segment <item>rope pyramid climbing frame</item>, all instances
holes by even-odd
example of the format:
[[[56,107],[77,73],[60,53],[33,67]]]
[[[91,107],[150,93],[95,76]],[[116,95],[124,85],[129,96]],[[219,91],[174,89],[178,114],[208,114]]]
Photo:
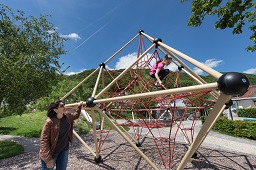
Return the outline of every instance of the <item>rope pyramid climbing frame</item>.
[[[77,133],[73,131],[76,136],[81,142],[95,157],[95,162],[99,164],[102,160],[100,153],[105,140],[108,136],[110,130],[115,129],[153,169],[159,169],[140,148],[143,146],[145,140],[155,145],[158,151],[161,160],[165,169],[172,169],[173,164],[175,157],[175,146],[177,139],[181,137],[188,148],[185,154],[179,164],[177,169],[184,169],[188,161],[196,152],[230,99],[231,95],[243,94],[249,88],[249,82],[246,76],[239,73],[233,72],[222,74],[169,46],[163,43],[160,38],[153,38],[146,34],[142,30],[105,62],[100,64],[98,68],[89,75],[68,93],[60,99],[64,100],[76,90],[76,89],[98,72],[98,75],[91,97],[85,100],[83,114],[91,124],[93,129],[95,148],[95,152],[89,147]],[[151,67],[159,58],[159,52],[170,55],[173,59],[173,63],[177,65],[178,71],[170,73],[163,81],[165,85],[165,89],[160,89],[154,86],[154,81],[148,74]],[[109,62],[137,38],[139,39],[137,58],[130,66],[123,70],[108,70],[105,66]],[[193,65],[204,71],[208,74],[216,78],[216,82],[212,83],[207,83],[184,63],[186,62]],[[209,115],[196,137],[194,135],[194,126],[200,115],[206,108],[210,110]],[[183,87],[179,82],[181,70],[198,85]],[[99,115],[100,128],[96,128],[96,114]],[[143,38],[147,39],[151,45],[146,49]],[[110,124],[111,129],[104,129],[104,122]],[[163,128],[168,129],[168,135],[164,136],[162,132]],[[79,103],[72,103],[65,106],[71,108]],[[127,132],[124,127],[129,127],[131,131]],[[187,118],[193,118],[187,124]],[[213,100],[205,100],[210,98]]]

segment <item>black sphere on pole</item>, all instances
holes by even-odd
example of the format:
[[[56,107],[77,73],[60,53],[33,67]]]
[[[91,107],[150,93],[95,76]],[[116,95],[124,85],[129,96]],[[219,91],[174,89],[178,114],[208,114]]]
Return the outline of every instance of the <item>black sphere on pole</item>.
[[[87,99],[86,102],[86,106],[89,107],[95,107],[93,106],[97,105],[92,102],[96,99],[93,97],[91,97]]]
[[[178,69],[180,72],[183,68],[184,70],[184,66],[180,65],[179,67],[178,65]]]
[[[227,109],[233,105],[233,101],[230,99],[229,101],[224,104],[226,105],[225,109]]]
[[[162,42],[162,39],[160,38],[155,38],[153,41],[153,43],[157,44],[158,42]]]
[[[97,163],[101,163],[102,162],[102,158],[100,154],[99,156],[94,158],[95,162]]]
[[[136,146],[139,147],[143,146],[142,145],[142,143],[140,142],[136,142]]]
[[[249,86],[249,82],[248,78],[244,75],[240,73],[236,72],[229,72],[224,74],[218,79],[217,84],[218,82],[218,89],[223,93],[227,95],[242,95],[247,91]]]
[[[104,62],[99,65],[99,66],[104,68],[105,70],[105,63]]]
[[[152,43],[155,44],[155,48],[158,48],[159,44],[158,46],[158,42],[162,42],[162,39],[160,38],[155,38]]]

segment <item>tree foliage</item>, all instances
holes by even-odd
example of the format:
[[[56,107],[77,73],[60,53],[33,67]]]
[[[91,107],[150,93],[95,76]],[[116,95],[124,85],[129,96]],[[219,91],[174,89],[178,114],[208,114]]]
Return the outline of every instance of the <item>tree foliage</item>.
[[[207,15],[213,15],[217,16],[219,20],[215,22],[215,28],[220,29],[233,28],[232,34],[241,34],[243,31],[243,27],[246,26],[252,31],[252,36],[251,34],[250,39],[253,44],[246,47],[246,50],[251,52],[256,51],[256,23],[255,25],[256,19],[256,5],[255,1],[251,0],[230,0],[226,1],[218,0],[193,0],[192,5],[192,14],[188,22],[188,26],[193,26],[197,27],[200,26]],[[182,3],[187,0],[181,0]]]
[[[38,18],[31,16],[25,16],[25,12],[18,10],[14,13],[12,9],[0,3],[0,72],[1,76],[0,81],[0,96],[1,110],[0,117],[6,115],[21,113],[25,110],[25,106],[39,98],[46,95],[51,92],[51,86],[57,82],[60,75],[58,72],[61,68],[58,62],[60,55],[65,54],[64,43],[67,39],[63,38],[58,34],[54,25],[47,20],[48,15],[42,15]]]
[[[78,74],[67,76],[63,76],[61,80],[56,84],[52,87],[52,91],[48,95],[41,98],[35,103],[34,107],[39,110],[46,110],[49,103],[58,99],[60,99],[69,92],[75,87],[86,77],[94,71],[95,70],[87,70]],[[83,84],[74,90],[74,92],[72,93],[66,98],[64,100],[65,103],[73,103],[78,102],[84,100],[84,102],[87,98],[91,97],[92,93],[97,77],[98,76],[94,75]]]

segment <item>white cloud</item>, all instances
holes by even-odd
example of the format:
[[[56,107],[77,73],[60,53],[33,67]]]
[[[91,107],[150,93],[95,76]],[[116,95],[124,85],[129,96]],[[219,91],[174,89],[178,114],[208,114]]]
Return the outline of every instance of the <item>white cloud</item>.
[[[48,30],[50,31],[46,31],[50,34],[52,34],[56,32],[52,30]]]
[[[105,68],[109,70],[113,70],[115,69],[108,67],[110,66],[106,65]]]
[[[209,67],[212,68],[216,67],[223,63],[223,60],[211,59],[206,60],[203,64],[204,64]],[[196,67],[192,70],[197,74],[200,75],[204,74],[202,73],[204,72],[200,69]]]
[[[178,66],[176,64],[172,63],[166,67],[168,68],[168,69],[174,72],[178,70]]]
[[[200,69],[195,67],[193,70],[196,74],[201,75],[203,74],[203,71]]]
[[[78,39],[82,39],[81,38],[78,34],[74,33],[70,33],[72,34],[65,35],[61,35],[61,37],[72,39],[74,39],[76,42]]]
[[[223,63],[223,60],[211,59],[210,59],[206,60],[206,62],[204,64],[209,67],[213,68],[218,66]]]
[[[55,30],[48,30],[47,32],[50,34],[52,34],[56,32]],[[58,27],[55,27],[56,30],[58,30]]]
[[[133,52],[133,53],[127,55],[119,58],[119,59],[115,66],[115,69],[125,69],[132,65],[136,60],[138,56],[137,57],[137,52]],[[151,59],[150,65],[153,65],[155,62],[154,58],[152,61]],[[148,53],[147,56],[148,57],[149,57],[153,54]],[[146,57],[145,55],[144,57]]]
[[[119,59],[115,66],[115,69],[124,69],[129,67],[129,65],[130,67],[133,62],[134,64],[134,62],[137,58],[137,53],[135,52],[131,53],[133,54],[129,54],[120,58]]]
[[[63,74],[70,76],[71,75],[72,75],[80,73],[86,70],[87,69],[81,69],[80,71],[76,72],[69,72]]]
[[[252,74],[256,74],[256,68],[253,68],[243,71],[243,73]]]
[[[137,52],[133,52],[133,53],[127,55],[120,58],[119,59],[115,66],[115,69],[125,69],[132,65],[137,58]],[[172,63],[168,66],[166,67],[172,71],[176,71],[178,68],[178,66],[173,63]],[[152,59],[154,60],[151,60],[150,65],[153,66],[155,64],[156,60]],[[153,54],[148,54],[148,56],[150,56]]]

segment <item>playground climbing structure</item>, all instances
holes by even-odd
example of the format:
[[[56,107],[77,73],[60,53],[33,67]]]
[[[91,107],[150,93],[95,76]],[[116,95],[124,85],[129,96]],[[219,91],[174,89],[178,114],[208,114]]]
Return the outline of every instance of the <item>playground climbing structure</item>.
[[[196,157],[196,152],[221,113],[228,105],[231,95],[236,95],[243,94],[247,89],[249,85],[248,78],[239,73],[233,72],[222,74],[179,51],[163,43],[160,38],[154,38],[141,31],[113,55],[103,63],[75,87],[60,99],[64,100],[76,90],[80,86],[93,76],[98,74],[91,96],[86,99],[84,103],[85,107],[82,113],[88,122],[92,125],[94,137],[95,149],[90,148],[74,130],[74,134],[95,157],[95,162],[100,163],[103,159],[100,154],[106,138],[111,138],[108,133],[114,128],[137,152],[141,155],[153,169],[159,169],[140,148],[143,147],[145,141],[149,142],[155,145],[165,169],[171,169],[175,160],[175,155],[177,151],[175,148],[177,142],[184,142],[188,149],[180,162],[177,169],[183,169],[191,157]],[[159,60],[161,55],[169,54],[173,59],[173,63],[177,66],[177,71],[171,71],[169,75],[163,80],[164,87],[160,89],[154,85],[156,81],[149,76],[149,71],[155,62]],[[116,70],[108,69],[107,64],[114,58],[119,57],[119,53],[137,39],[139,39],[136,59],[131,65],[124,69]],[[193,65],[215,78],[216,82],[210,83],[206,82],[187,65]],[[195,137],[194,128],[196,123],[202,113],[205,113],[209,115],[198,134]],[[195,85],[183,87],[180,78],[181,71],[187,76],[186,78],[194,80]],[[70,103],[65,106],[71,108],[78,103]],[[149,47],[145,46],[144,39],[148,40]],[[163,128],[168,129],[167,135],[163,133]],[[106,122],[111,128],[105,128]],[[178,138],[184,141],[177,140]],[[130,129],[128,132],[127,127]]]

